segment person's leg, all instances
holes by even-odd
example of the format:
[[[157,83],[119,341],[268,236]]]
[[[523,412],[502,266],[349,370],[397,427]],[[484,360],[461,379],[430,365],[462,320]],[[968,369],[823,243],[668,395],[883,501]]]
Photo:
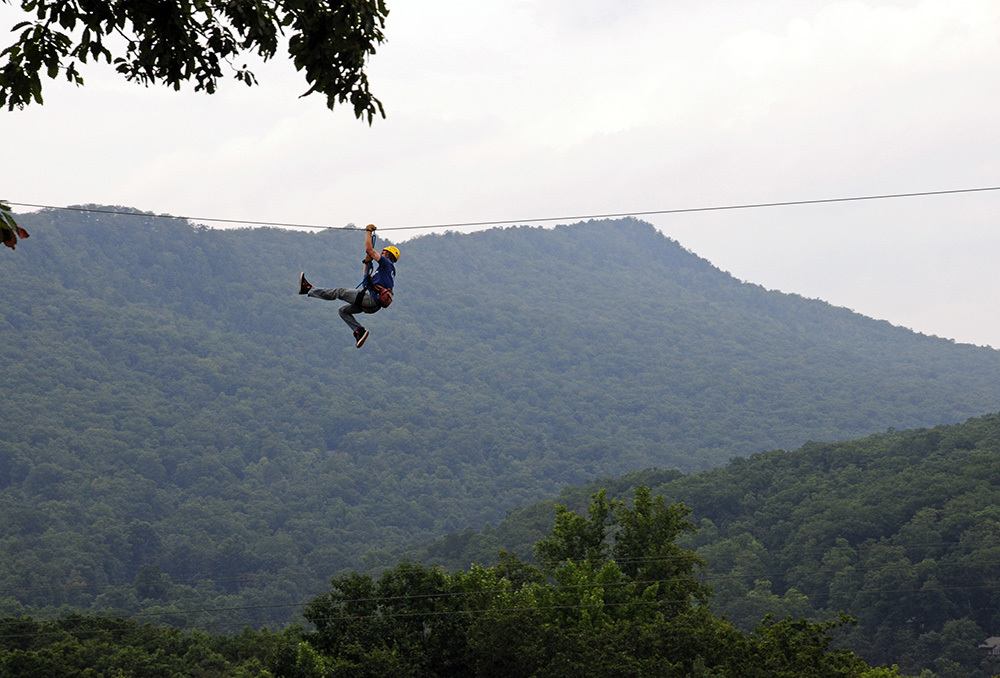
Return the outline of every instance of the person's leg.
[[[359,295],[352,304],[346,305],[339,310],[341,316],[353,329],[358,348],[364,343],[368,336],[368,331],[355,320],[353,314],[361,312],[368,314],[376,313],[379,309],[377,303],[371,294],[358,290]]]
[[[354,318],[354,314],[361,312],[373,313],[380,309],[372,296],[363,290],[343,288],[317,288],[309,286],[307,295],[326,300],[341,300],[349,302],[339,309],[339,315],[352,330],[358,349],[363,345],[370,333]]]
[[[354,314],[361,310],[358,304],[359,296],[363,294],[362,290],[341,287],[337,288],[313,288],[308,291],[308,296],[332,301],[335,300],[340,300],[348,302],[338,310],[340,316],[349,327],[356,333],[363,327],[354,318]]]
[[[335,288],[319,288],[313,287],[307,292],[308,296],[319,298],[326,300],[341,300],[353,303],[357,300],[357,295],[361,293],[361,290],[341,287]]]

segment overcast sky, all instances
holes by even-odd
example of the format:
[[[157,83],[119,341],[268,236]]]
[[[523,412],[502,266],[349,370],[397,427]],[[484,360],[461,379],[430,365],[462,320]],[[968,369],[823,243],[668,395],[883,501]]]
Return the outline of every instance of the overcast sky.
[[[577,216],[1000,186],[1000,3],[996,0],[851,1],[801,0],[388,0],[387,40],[368,65],[372,89],[389,115],[370,127],[344,108],[329,112],[320,97],[297,98],[308,86],[288,62],[278,59],[257,70],[260,87],[228,81],[215,96],[132,85],[107,68],[85,70],[86,88],[45,80],[45,105],[0,114],[0,199],[57,206],[97,203],[192,217],[330,225],[375,223],[385,227]],[[841,305],[921,332],[1000,348],[999,191],[956,195],[643,217],[682,245],[743,280]],[[0,3],[1,48],[11,42],[7,29],[23,17],[19,9]],[[422,231],[385,233],[397,242]]]

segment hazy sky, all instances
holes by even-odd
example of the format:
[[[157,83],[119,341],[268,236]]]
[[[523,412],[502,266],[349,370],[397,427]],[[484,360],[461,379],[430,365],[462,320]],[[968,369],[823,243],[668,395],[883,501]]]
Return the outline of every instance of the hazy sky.
[[[45,105],[0,114],[0,197],[14,202],[56,205],[99,203],[192,217],[331,225],[376,223],[384,227],[602,214],[1000,186],[1000,3],[996,0],[851,1],[785,0],[388,0],[387,40],[369,65],[372,90],[386,105],[388,118],[367,126],[345,108],[329,112],[320,97],[298,98],[307,85],[288,63],[280,59],[257,70],[259,88],[229,81],[213,96],[128,84],[107,68],[85,70],[86,88],[45,80]],[[645,217],[670,237],[743,280],[832,302],[924,333],[1000,348],[999,191],[972,194]],[[16,8],[0,3],[1,48],[11,42],[6,29],[24,16]],[[421,231],[385,233],[398,241]]]

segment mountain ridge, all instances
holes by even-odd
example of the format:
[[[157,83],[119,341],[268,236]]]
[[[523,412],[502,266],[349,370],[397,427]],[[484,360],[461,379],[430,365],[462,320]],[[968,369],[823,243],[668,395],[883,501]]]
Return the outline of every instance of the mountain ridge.
[[[951,423],[1000,408],[1000,362],[996,351],[921,335],[829,305],[742,283],[636,219],[548,228],[520,227],[424,236],[403,243],[393,307],[365,319],[373,335],[359,352],[331,303],[296,295],[296,280],[301,270],[318,286],[353,285],[361,278],[361,232],[298,233],[268,229],[222,231],[155,217],[45,211],[19,217],[33,238],[6,260],[0,276],[6,294],[0,329],[7,360],[0,379],[5,426],[0,431],[0,509],[13,518],[0,531],[0,570],[23,605],[135,610],[170,602],[139,597],[134,582],[155,568],[172,582],[172,602],[187,597],[209,607],[219,595],[268,605],[313,591],[319,581],[346,568],[370,569],[388,563],[395,548],[501,519],[507,511],[556,494],[563,486],[655,466],[693,472],[762,450],[795,447],[809,440],[843,440],[878,431]],[[184,589],[180,581],[208,581],[208,592]],[[57,589],[79,577],[87,588]]]

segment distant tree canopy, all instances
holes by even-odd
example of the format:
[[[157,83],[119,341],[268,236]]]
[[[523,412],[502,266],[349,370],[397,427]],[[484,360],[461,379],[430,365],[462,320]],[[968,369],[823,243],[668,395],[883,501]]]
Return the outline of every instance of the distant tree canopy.
[[[364,676],[579,678],[901,678],[895,667],[873,668],[852,652],[835,646],[830,632],[852,621],[845,617],[823,623],[766,617],[747,633],[711,613],[705,604],[711,590],[696,578],[703,562],[674,543],[677,536],[694,530],[684,505],[668,504],[644,486],[636,488],[632,502],[608,501],[603,489],[592,495],[586,517],[558,506],[555,529],[535,546],[541,568],[504,553],[495,567],[476,566],[454,573],[405,561],[384,571],[378,579],[355,572],[333,579],[331,590],[311,600],[303,614],[315,630],[292,626],[278,634],[248,629],[231,636],[190,633],[110,617],[73,615],[44,623],[25,616],[0,617],[0,676],[27,678],[57,676],[172,676],[176,678],[342,678]]]
[[[253,54],[267,60],[275,55],[287,31],[287,50],[297,69],[304,72],[309,87],[303,96],[317,92],[326,95],[328,107],[350,101],[358,118],[367,117],[370,124],[376,112],[384,116],[383,104],[371,94],[364,67],[367,58],[384,39],[382,31],[388,11],[383,0],[288,0],[282,1],[214,0],[192,3],[154,2],[135,0],[80,2],[60,0],[21,0],[20,8],[35,18],[15,25],[19,39],[0,53],[0,104],[12,109],[43,102],[41,73],[55,79],[62,73],[71,83],[84,84],[76,64],[104,60],[130,81],[149,84],[166,84],[178,90],[183,82],[194,82],[196,91],[214,92],[226,66],[232,70],[234,77],[248,85],[257,83],[254,74],[238,61]]]

